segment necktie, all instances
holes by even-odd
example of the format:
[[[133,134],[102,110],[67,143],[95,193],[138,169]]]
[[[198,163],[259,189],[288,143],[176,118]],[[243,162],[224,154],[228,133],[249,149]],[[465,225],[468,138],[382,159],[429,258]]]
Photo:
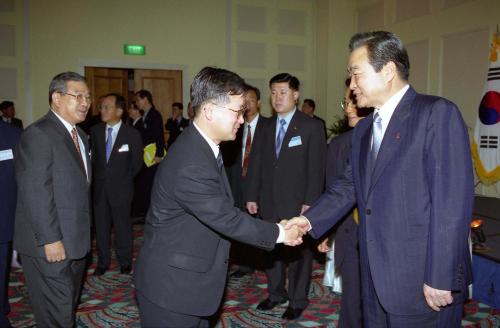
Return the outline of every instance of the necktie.
[[[374,115],[372,131],[373,140],[372,149],[372,155],[374,160],[376,160],[381,144],[383,138],[382,123],[382,119],[379,114],[378,112],[374,114]]]
[[[219,153],[216,160],[217,160],[217,165],[220,172],[222,172],[223,164],[223,160],[220,150]]]
[[[278,159],[284,136],[286,132],[284,126],[286,123],[285,119],[280,119],[279,124],[280,122],[280,126],[278,134],[276,141],[276,156]]]
[[[252,145],[251,128],[250,124],[248,124],[247,127],[247,135],[245,145],[245,150],[243,159],[242,174],[243,177],[246,176],[248,169],[249,161],[249,157]]]
[[[82,154],[81,151],[79,142],[78,137],[77,131],[75,127],[74,126],[71,132],[72,134],[73,143],[74,142],[76,149],[80,159],[82,166],[85,167],[83,160]]]
[[[112,139],[112,134],[113,128],[109,127],[108,128],[108,133],[106,143],[106,159],[108,163],[111,153],[113,144]]]

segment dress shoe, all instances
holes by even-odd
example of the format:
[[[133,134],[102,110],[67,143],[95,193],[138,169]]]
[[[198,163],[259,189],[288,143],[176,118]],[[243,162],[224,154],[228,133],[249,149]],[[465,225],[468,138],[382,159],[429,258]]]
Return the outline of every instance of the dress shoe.
[[[275,306],[286,303],[286,299],[285,301],[273,301],[268,298],[258,304],[257,309],[257,310],[266,311],[273,309]]]
[[[297,309],[289,306],[284,313],[283,312],[282,318],[288,320],[292,320],[296,319],[300,317],[304,309]]]
[[[130,274],[132,270],[132,268],[129,264],[128,266],[122,267],[120,269],[120,273],[123,274]]]
[[[94,272],[94,275],[99,276],[103,275],[106,271],[107,270],[106,268],[98,267],[97,267]]]
[[[236,271],[230,274],[230,277],[238,279],[243,277],[248,274],[246,273],[248,272],[244,272],[239,270],[237,271]]]

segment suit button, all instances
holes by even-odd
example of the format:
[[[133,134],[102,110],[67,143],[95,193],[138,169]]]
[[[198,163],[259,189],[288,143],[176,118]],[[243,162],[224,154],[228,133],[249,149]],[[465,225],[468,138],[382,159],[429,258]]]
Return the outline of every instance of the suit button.
[[[366,212],[367,215],[371,215],[371,209],[367,209]]]

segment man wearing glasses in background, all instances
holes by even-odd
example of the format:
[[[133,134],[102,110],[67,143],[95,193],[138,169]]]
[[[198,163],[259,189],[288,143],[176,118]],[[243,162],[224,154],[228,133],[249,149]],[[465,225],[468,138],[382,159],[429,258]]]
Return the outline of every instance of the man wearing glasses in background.
[[[65,72],[54,77],[49,88],[49,102],[51,110],[43,117],[28,127],[22,135],[14,156],[16,174],[18,186],[18,198],[15,227],[14,247],[20,254],[30,300],[32,305],[37,327],[73,327],[75,323],[75,315],[85,267],[85,259],[90,249],[90,214],[89,191],[91,176],[91,166],[87,136],[76,124],[84,121],[90,106],[90,96],[84,77],[74,72]]]
[[[235,73],[222,69],[206,67],[197,74],[191,86],[191,99],[195,114],[194,121],[178,138],[171,148],[167,157],[160,163],[152,193],[151,207],[146,218],[144,239],[135,270],[135,281],[142,327],[209,327],[209,318],[218,310],[223,295],[226,279],[231,238],[269,251],[280,241],[294,246],[300,243],[301,239],[296,230],[284,230],[277,224],[257,220],[235,207],[234,202],[224,168],[219,146],[222,141],[234,140],[238,129],[243,122],[245,81]]]

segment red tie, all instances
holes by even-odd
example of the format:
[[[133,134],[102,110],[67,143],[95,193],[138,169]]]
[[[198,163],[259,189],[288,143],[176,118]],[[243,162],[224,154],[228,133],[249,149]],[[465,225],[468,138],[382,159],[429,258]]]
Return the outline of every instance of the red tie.
[[[83,160],[82,154],[80,148],[77,131],[75,127],[74,127],[71,132],[72,132],[72,138],[76,148],[78,154],[83,168],[85,168],[85,166]]]
[[[251,132],[251,127],[249,123],[247,126],[247,135],[245,145],[245,149],[243,161],[242,176],[246,176],[248,169],[249,161],[249,157],[252,145]]]

